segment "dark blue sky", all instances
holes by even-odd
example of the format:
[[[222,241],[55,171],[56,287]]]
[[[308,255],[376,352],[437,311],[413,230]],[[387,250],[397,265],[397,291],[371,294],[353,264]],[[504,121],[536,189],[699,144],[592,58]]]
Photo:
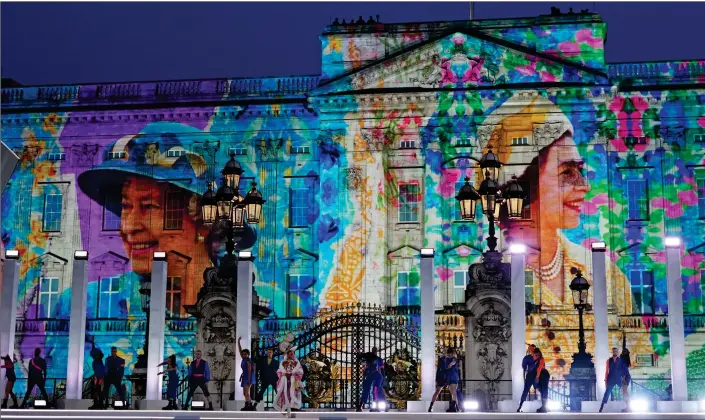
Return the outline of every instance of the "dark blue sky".
[[[378,14],[384,23],[453,20],[467,19],[470,3],[372,3],[26,3],[2,3],[2,77],[11,77],[24,84],[44,84],[149,80],[318,74],[320,70],[320,43],[318,37],[324,27],[336,17],[351,19],[363,14],[365,19]],[[569,8],[596,10],[608,23],[607,60],[611,62],[669,60],[705,58],[705,3],[626,3],[558,2],[486,3],[475,3],[475,18],[523,17],[549,13],[553,4],[565,11]]]

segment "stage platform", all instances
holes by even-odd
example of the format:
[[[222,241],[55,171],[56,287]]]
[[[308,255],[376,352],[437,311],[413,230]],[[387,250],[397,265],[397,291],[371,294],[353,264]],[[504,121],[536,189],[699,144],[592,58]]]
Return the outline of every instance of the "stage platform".
[[[605,420],[617,417],[624,419],[674,420],[705,419],[705,413],[621,413],[617,415],[613,413],[585,413],[555,412],[542,414],[536,413],[413,413],[401,412],[372,413],[305,411],[292,414],[292,418],[312,420],[370,420],[374,419],[395,420],[443,420],[460,419],[517,420],[547,418],[553,420]],[[146,420],[213,420],[280,419],[286,418],[281,413],[272,411],[264,412],[204,411],[149,411],[127,410],[121,411],[109,410],[105,411],[73,410],[1,410],[0,415],[1,420],[20,419],[50,419],[74,420],[107,419],[116,420],[123,419]]]

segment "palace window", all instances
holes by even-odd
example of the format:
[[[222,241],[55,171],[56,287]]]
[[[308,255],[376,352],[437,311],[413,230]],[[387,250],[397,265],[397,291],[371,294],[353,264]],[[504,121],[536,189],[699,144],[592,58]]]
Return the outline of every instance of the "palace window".
[[[176,276],[167,277],[166,302],[167,316],[173,317],[177,317],[181,315],[182,306],[181,305],[182,289],[181,287],[182,281],[181,277]]]
[[[511,145],[514,146],[525,145],[529,145],[529,137],[527,136],[518,136],[516,137],[512,137],[511,140]]]
[[[307,216],[307,211],[310,205],[309,200],[309,192],[308,188],[290,188],[290,227],[308,227]]]
[[[624,140],[625,144],[628,145],[643,145],[647,143],[646,137],[642,136],[627,136]]]
[[[48,160],[51,161],[61,161],[65,160],[65,153],[61,152],[55,152],[51,153],[48,153]]]
[[[310,147],[308,146],[299,145],[297,146],[291,146],[290,154],[310,154]]]
[[[184,156],[187,154],[186,150],[182,149],[171,149],[167,151],[167,157],[179,157]]]
[[[288,276],[287,299],[287,317],[303,317],[310,316],[313,312],[313,299],[311,287],[312,287],[314,280],[312,276],[308,275],[294,274]]]
[[[401,140],[400,143],[400,148],[403,149],[409,149],[416,148],[416,144],[415,140],[410,140],[406,139],[408,140]]]
[[[418,272],[397,272],[397,302],[399,306],[420,305],[420,277]]]
[[[472,146],[472,138],[464,137],[460,137],[455,140],[455,146],[458,147],[465,147]]]
[[[414,223],[419,221],[420,191],[420,185],[417,183],[399,183],[399,223]]]
[[[124,159],[126,155],[126,152],[124,151],[119,151],[117,152],[108,152],[108,159],[111,160],[120,159]]]
[[[58,315],[57,311],[59,292],[59,279],[55,277],[45,277],[40,279],[40,287],[38,297],[39,304],[37,310],[37,318],[56,318]]]
[[[165,202],[164,221],[164,230],[180,230],[183,228],[184,204],[183,193],[176,191],[167,191]]]
[[[705,177],[701,178],[697,178],[696,183],[698,202],[698,210],[699,218],[705,219]]]
[[[462,271],[455,271],[453,281],[453,303],[460,303],[465,302],[465,291],[467,283],[468,273],[465,269]]]
[[[529,303],[534,303],[534,272],[531,270],[525,270],[525,301]]]
[[[241,156],[246,156],[248,153],[247,148],[242,146],[238,146],[240,147],[233,147],[229,148],[228,154],[230,155]]]
[[[119,301],[120,285],[120,277],[109,277],[100,279],[100,292],[98,306],[99,318],[114,318],[119,317],[120,313]]]
[[[121,208],[121,196],[118,194],[109,194],[104,198],[103,215],[103,230],[108,231],[116,231],[120,230],[121,222],[120,210]]]
[[[635,220],[647,220],[649,212],[647,180],[642,179],[629,179],[627,183],[628,213],[628,219]]]
[[[699,143],[705,143],[705,134],[695,134],[693,137],[694,142]]]
[[[47,194],[45,198],[43,218],[43,231],[48,232],[59,232],[61,229],[61,225],[63,202],[63,195],[54,193],[55,194]]]
[[[629,270],[629,280],[631,285],[632,299],[632,312],[635,314],[654,314],[654,287],[653,272],[646,270]]]

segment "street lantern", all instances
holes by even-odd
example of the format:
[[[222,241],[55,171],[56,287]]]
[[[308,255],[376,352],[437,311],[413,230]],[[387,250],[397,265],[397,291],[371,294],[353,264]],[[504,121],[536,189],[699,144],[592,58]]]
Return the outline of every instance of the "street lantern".
[[[211,184],[209,184],[208,189],[201,199],[201,206],[203,223],[207,225],[213,224],[216,220],[217,214],[217,207],[216,194],[213,192]]]
[[[234,190],[225,182],[218,190],[216,194],[217,210],[217,217],[222,220],[226,220],[230,218],[233,204]]]
[[[484,181],[480,185],[479,193],[481,197],[483,211],[485,215],[490,215],[494,216],[496,205],[497,207],[497,194],[499,190],[499,186],[491,176],[490,172],[488,169],[485,173],[485,177]]]
[[[234,157],[234,153],[230,154],[231,159],[227,162],[222,172],[225,182],[232,190],[237,191],[239,188],[240,177],[244,172],[241,167],[240,163],[236,161]]]
[[[148,313],[150,308],[151,286],[151,279],[142,281],[139,291],[140,295],[140,303],[142,311]]]
[[[478,193],[469,182],[470,178],[466,176],[465,183],[461,188],[459,192],[455,197],[459,203],[461,211],[461,216],[463,220],[474,220],[475,218],[477,201],[481,199]]]
[[[584,310],[586,308],[588,300],[588,291],[590,286],[586,279],[582,277],[582,274],[580,270],[576,269],[575,272],[575,276],[571,283],[569,287],[572,292],[573,296],[573,301],[576,308],[580,311]]]
[[[507,185],[504,195],[507,203],[509,218],[512,219],[518,219],[522,217],[523,204],[524,200],[524,192],[521,186],[517,180],[516,176],[513,176],[511,181]]]
[[[246,214],[246,218],[247,222],[251,224],[256,224],[260,222],[262,210],[262,206],[266,200],[262,199],[262,195],[256,188],[256,182],[253,181],[251,185],[252,185],[252,189],[248,193],[243,202],[245,207]]]
[[[243,203],[244,199],[240,194],[236,192],[233,199],[232,215],[231,219],[234,229],[240,229],[244,228],[245,220],[245,207]]]
[[[479,162],[482,173],[485,175],[485,179],[490,179],[498,183],[499,177],[499,172],[502,165],[498,157],[492,150],[492,146],[488,145],[488,151],[482,157]]]

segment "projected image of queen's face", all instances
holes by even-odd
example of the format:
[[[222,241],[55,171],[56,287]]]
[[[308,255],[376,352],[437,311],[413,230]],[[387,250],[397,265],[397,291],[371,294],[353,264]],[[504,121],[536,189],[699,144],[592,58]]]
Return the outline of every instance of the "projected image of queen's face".
[[[121,190],[121,218],[120,233],[127,253],[130,257],[133,271],[139,274],[150,274],[152,257],[154,251],[175,251],[185,255],[192,254],[193,240],[198,235],[205,238],[208,234],[208,229],[200,221],[197,205],[199,196],[176,187],[171,187],[166,183],[159,183],[154,180],[143,177],[131,176],[126,178]]]

